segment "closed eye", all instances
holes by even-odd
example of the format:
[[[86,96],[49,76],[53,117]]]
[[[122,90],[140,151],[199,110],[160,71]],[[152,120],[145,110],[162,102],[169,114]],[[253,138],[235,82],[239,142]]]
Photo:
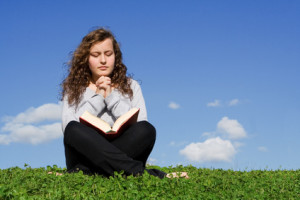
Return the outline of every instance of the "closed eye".
[[[111,56],[113,53],[113,51],[108,51],[106,52],[105,53],[106,56]]]
[[[97,57],[101,54],[98,53],[90,53],[90,56]]]

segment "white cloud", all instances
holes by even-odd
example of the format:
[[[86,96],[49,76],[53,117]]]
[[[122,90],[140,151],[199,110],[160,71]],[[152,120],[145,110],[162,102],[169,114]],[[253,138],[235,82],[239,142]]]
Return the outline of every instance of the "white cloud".
[[[168,106],[170,108],[175,110],[176,109],[180,108],[180,105],[174,102],[170,102]]]
[[[175,141],[171,141],[169,145],[171,146],[175,146],[176,145]]]
[[[183,146],[187,144],[189,142],[185,141],[175,142],[176,141],[171,141],[169,144],[170,146],[177,147]]]
[[[212,102],[207,103],[207,107],[221,107],[222,105],[221,100],[215,100]],[[232,107],[230,106],[235,106],[239,104],[240,104],[240,100],[238,99],[234,99],[230,100],[227,104],[227,106]]]
[[[56,104],[45,104],[39,107],[35,108],[30,108],[24,112],[19,114],[14,117],[4,117],[3,120],[5,122],[4,126],[0,128],[0,144],[9,144],[13,142],[23,143],[38,144],[58,138],[62,137],[61,122],[57,122],[61,120],[61,103]],[[42,123],[44,124],[37,124]]]
[[[268,151],[267,147],[261,146],[259,148],[258,146],[258,151],[263,152],[268,152]]]
[[[157,159],[153,158],[149,158],[147,161],[147,165],[155,165],[156,162],[157,164]]]
[[[234,106],[240,103],[239,99],[235,99],[231,100],[228,104],[230,106]]]
[[[4,131],[6,131],[10,133],[8,135],[4,135],[4,138],[0,138],[0,144],[8,144],[12,142],[25,143],[37,144],[52,140],[58,138],[62,136],[61,125],[61,123],[55,123],[47,125],[39,126],[38,126],[19,124],[13,124],[16,126],[5,127]]]
[[[217,107],[221,106],[221,104],[220,100],[214,100],[216,101],[207,103],[207,106],[210,107]]]
[[[215,137],[217,138],[212,138],[208,139],[202,143],[201,142],[197,143],[192,143],[186,146],[184,149],[180,150],[180,154],[186,157],[188,160],[198,162],[209,162],[220,161],[231,162],[233,158],[236,153],[236,150],[232,144],[230,140],[224,140],[219,137]]]
[[[234,141],[233,144],[235,148],[238,148],[244,146],[245,144],[240,142]]]
[[[204,142],[192,143],[188,145],[183,149],[178,152],[185,157],[190,161],[203,162],[211,162],[215,161],[226,162],[231,162],[234,157],[237,153],[240,147],[244,146],[244,143],[235,140],[243,138],[247,136],[247,134],[242,125],[236,120],[230,119],[227,117],[223,117],[217,124],[217,130],[210,132],[205,132],[200,136],[208,138]],[[170,144],[174,145],[177,143],[173,142]]]
[[[204,132],[202,135],[202,137],[211,138],[216,136],[218,134],[215,132]]]
[[[61,118],[61,103],[56,104],[50,103],[52,104],[45,104],[37,108],[32,107],[14,117],[5,117],[4,116],[3,121],[14,123],[37,123],[48,120],[52,121],[55,120],[60,120]]]
[[[8,145],[10,143],[10,139],[8,135],[4,135],[0,134],[0,145],[3,144]]]
[[[229,119],[228,117],[224,117],[218,122],[217,127],[217,131],[224,134],[230,138],[231,139],[239,139],[244,138],[248,135],[247,134],[243,127],[238,121],[233,119]]]

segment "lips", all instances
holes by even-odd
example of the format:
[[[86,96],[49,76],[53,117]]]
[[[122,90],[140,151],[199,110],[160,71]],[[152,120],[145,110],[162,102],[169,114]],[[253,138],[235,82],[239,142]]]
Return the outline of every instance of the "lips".
[[[100,66],[100,67],[97,68],[101,70],[105,70],[109,67],[104,66]]]

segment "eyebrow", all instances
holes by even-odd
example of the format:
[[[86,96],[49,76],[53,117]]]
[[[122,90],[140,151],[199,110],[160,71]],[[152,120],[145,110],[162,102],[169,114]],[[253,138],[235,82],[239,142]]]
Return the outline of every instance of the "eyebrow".
[[[101,52],[96,50],[94,51],[90,51],[90,53],[101,53]],[[104,53],[109,52],[115,52],[112,50],[108,50],[104,51]]]

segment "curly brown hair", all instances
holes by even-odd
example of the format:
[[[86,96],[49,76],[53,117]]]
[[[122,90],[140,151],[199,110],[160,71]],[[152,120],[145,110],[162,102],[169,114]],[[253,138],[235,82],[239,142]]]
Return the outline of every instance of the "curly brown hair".
[[[113,41],[113,47],[115,55],[115,64],[113,72],[110,76],[111,80],[113,86],[120,91],[123,95],[127,95],[132,99],[133,92],[130,86],[130,77],[126,75],[127,71],[127,67],[125,65],[122,60],[122,53],[119,45],[111,31],[107,29],[103,28],[99,28],[87,34],[82,40],[82,41],[75,51],[73,52],[72,57],[68,65],[69,67],[68,71],[69,73],[67,77],[63,81],[61,85],[62,87],[62,100],[67,94],[69,105],[74,105],[77,107],[81,100],[83,94],[92,79],[92,73],[90,70],[88,61],[89,61],[90,50],[93,45],[106,39],[109,38]]]

